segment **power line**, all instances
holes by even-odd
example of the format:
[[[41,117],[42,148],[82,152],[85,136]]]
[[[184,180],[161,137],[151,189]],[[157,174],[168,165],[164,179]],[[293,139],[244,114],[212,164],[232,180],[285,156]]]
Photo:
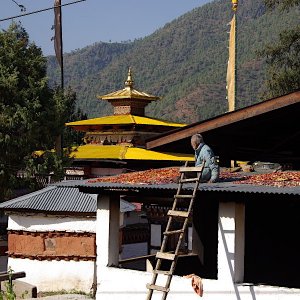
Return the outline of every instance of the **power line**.
[[[34,14],[46,11],[51,10],[57,7],[61,7],[75,4],[86,1],[87,0],[78,0],[76,1],[64,4],[58,6],[54,6],[52,7],[39,10],[23,14],[17,15],[12,17],[8,17],[3,19],[0,19],[0,22],[9,20],[17,18]]]
[[[21,4],[20,4],[14,0],[10,0],[13,2],[21,9],[21,12],[25,12],[26,10],[25,6]]]

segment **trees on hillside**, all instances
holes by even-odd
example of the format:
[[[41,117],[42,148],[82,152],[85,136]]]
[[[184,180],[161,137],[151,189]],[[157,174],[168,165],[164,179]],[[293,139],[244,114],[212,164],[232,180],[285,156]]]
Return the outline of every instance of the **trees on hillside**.
[[[12,23],[8,29],[0,31],[0,201],[9,198],[8,192],[15,182],[17,171],[24,167],[24,158],[36,150],[53,148],[55,137],[59,135],[63,129],[64,124],[72,113],[74,109],[76,97],[69,92],[63,98],[60,90],[54,91],[48,87],[46,72],[46,59],[43,55],[41,49],[33,43],[29,41],[29,36],[25,30],[20,24]]]
[[[262,53],[266,58],[268,67],[267,86],[268,89],[267,94],[268,97],[274,97],[291,92],[300,88],[300,25],[299,25],[292,28],[287,29],[280,33],[279,40],[276,44],[268,44]],[[266,5],[270,8],[273,8],[277,6],[281,6],[285,10],[300,4],[300,0],[265,0]]]
[[[296,5],[300,4],[300,0],[265,0],[265,3],[267,7],[272,8],[277,7],[275,6],[281,5],[284,9],[289,8],[295,5]]]
[[[167,24],[152,34],[131,44],[105,43],[98,43],[65,55],[64,64],[65,83],[70,85],[77,92],[78,104],[91,117],[98,117],[112,113],[111,106],[105,101],[96,100],[96,95],[102,95],[123,88],[123,80],[130,65],[134,73],[136,88],[163,97],[162,101],[152,102],[146,109],[147,115],[183,122],[189,123],[195,120],[203,120],[225,112],[227,107],[226,94],[226,72],[228,57],[228,33],[229,27],[225,26],[232,18],[230,0],[216,1],[196,9]],[[267,14],[262,0],[243,0],[238,8],[237,57],[237,109],[260,102],[266,66],[264,58],[258,58],[257,52],[267,43],[273,42],[282,30],[293,27],[299,21],[300,11],[293,9],[283,15],[278,8]],[[48,73],[53,82],[59,80],[59,72],[54,55],[49,61]],[[174,108],[183,104],[186,108],[173,115]]]

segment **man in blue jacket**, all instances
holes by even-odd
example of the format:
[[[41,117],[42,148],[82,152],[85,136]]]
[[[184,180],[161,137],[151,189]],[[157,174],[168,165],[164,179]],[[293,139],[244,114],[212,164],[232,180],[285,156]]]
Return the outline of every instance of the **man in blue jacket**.
[[[209,146],[205,144],[203,138],[201,134],[196,134],[191,137],[191,144],[193,148],[195,151],[195,166],[199,166],[203,164],[203,161],[205,161],[205,165],[203,171],[201,179],[202,182],[217,182],[219,178],[219,167],[216,161],[215,155],[214,154],[212,150]]]

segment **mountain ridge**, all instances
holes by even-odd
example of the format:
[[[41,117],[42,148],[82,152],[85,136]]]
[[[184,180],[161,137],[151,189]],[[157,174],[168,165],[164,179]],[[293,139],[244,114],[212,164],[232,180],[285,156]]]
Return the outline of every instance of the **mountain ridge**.
[[[228,56],[228,39],[229,23],[232,16],[231,5],[225,0],[217,0],[194,9],[170,22],[150,35],[132,42],[124,43],[96,43],[79,50],[64,55],[65,67],[65,86],[69,85],[77,92],[78,104],[90,117],[96,117],[111,114],[112,108],[104,101],[97,100],[96,95],[102,95],[123,88],[129,65],[132,69],[135,82],[135,88],[162,97],[163,100],[152,103],[146,109],[146,115],[170,120],[189,123],[206,119],[225,112],[227,108],[226,91],[226,71]],[[299,18],[299,9],[285,13],[275,11],[266,13],[262,0],[245,0],[240,2],[237,23],[238,28],[237,35],[238,42],[237,61],[237,109],[253,104],[260,100],[263,92],[263,83],[265,76],[265,64],[263,59],[258,58],[257,51],[261,50],[265,44],[276,39],[279,32],[287,26],[293,26]],[[51,83],[59,82],[59,71],[54,57],[49,57],[48,73]]]

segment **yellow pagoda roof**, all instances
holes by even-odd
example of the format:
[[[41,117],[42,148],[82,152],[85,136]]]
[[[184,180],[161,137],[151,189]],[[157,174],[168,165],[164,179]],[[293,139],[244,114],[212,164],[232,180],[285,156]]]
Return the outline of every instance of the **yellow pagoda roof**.
[[[80,146],[74,150],[71,154],[74,158],[79,160],[100,159],[125,160],[150,160],[173,161],[194,161],[194,155],[181,154],[177,153],[167,153],[154,151],[141,148],[125,146],[113,145],[107,145],[103,146],[87,144],[87,145]]]
[[[147,93],[146,92],[142,92],[132,88],[125,87],[124,89],[120,90],[101,96],[97,96],[98,99],[109,100],[128,99],[139,99],[152,101],[154,100],[158,100],[161,98]]]
[[[162,126],[179,127],[183,127],[187,124],[171,122],[153,118],[137,116],[128,114],[126,115],[114,115],[91,119],[79,121],[66,123],[66,126],[84,126],[107,125],[135,125],[133,124],[142,125],[149,125]]]
[[[130,68],[129,67],[127,80],[125,82],[125,88],[102,96],[97,96],[97,98],[105,100],[109,100],[130,99],[139,99],[149,101],[158,100],[161,98],[147,93],[139,91],[133,88],[133,84],[134,82],[132,78],[132,73]]]

